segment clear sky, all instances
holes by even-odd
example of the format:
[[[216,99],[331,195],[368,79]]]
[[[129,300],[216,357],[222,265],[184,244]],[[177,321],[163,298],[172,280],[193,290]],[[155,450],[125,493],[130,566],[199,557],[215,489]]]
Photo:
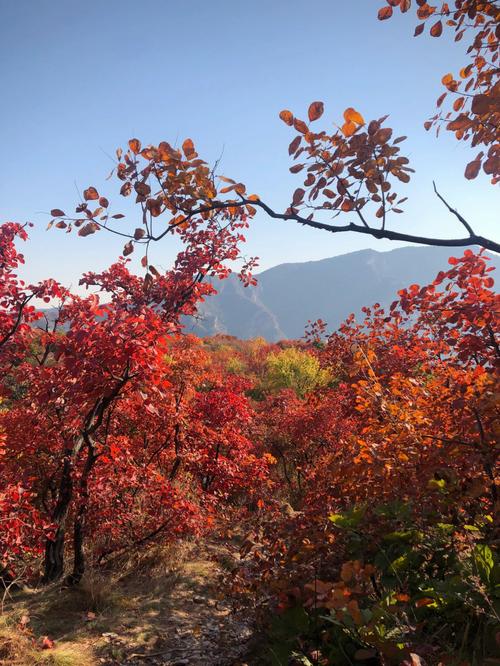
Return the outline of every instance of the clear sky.
[[[70,211],[78,201],[77,187],[94,185],[111,199],[115,211],[124,208],[113,181],[105,183],[115,149],[136,135],[143,143],[178,142],[191,136],[201,156],[213,163],[223,151],[221,172],[243,182],[278,209],[285,209],[301,177],[289,174],[288,144],[293,136],[277,115],[285,107],[304,118],[311,100],[325,101],[324,124],[339,120],[346,106],[354,106],[368,119],[391,113],[390,125],[410,138],[403,146],[417,171],[408,189],[407,213],[393,219],[393,228],[430,234],[461,235],[462,231],[432,194],[432,180],[481,233],[497,238],[498,198],[484,174],[470,184],[461,177],[471,152],[448,135],[437,138],[423,129],[423,122],[433,113],[442,74],[459,69],[466,61],[462,48],[445,35],[441,39],[413,38],[414,16],[406,15],[381,23],[375,17],[382,0],[251,0],[9,0],[0,0],[1,143],[3,155],[0,183],[0,219],[35,222],[26,254],[29,264],[24,274],[31,280],[51,276],[74,286],[83,270],[104,268],[121,253],[120,239],[104,232],[84,239],[45,228],[50,218],[45,212],[56,206]],[[333,235],[259,217],[249,232],[246,255],[259,255],[262,269],[284,262],[318,259],[367,247],[391,250],[396,244],[348,235]],[[167,242],[155,248],[156,265],[168,267],[176,249]]]

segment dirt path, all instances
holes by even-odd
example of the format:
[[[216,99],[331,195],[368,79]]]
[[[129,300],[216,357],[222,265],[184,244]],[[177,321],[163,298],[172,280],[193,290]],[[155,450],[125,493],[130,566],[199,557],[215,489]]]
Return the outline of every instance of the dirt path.
[[[37,646],[45,635],[55,643],[54,654],[68,650],[72,657],[60,662],[68,666],[252,666],[258,662],[248,656],[253,641],[252,622],[248,613],[234,611],[223,590],[221,579],[235,563],[234,556],[222,542],[185,544],[181,550],[162,556],[153,556],[148,566],[141,565],[122,572],[111,583],[110,576],[86,580],[79,588],[67,588],[55,585],[37,590],[29,590],[15,596],[10,602],[4,627],[10,627],[10,636],[15,643],[20,621],[25,623],[29,634]],[[14,662],[23,666],[32,665],[33,656]]]
[[[222,571],[216,559],[219,554],[212,548],[205,546],[203,554],[195,559],[189,559],[181,565],[177,580],[161,608],[154,624],[157,629],[157,638],[154,650],[129,653],[122,664],[152,664],[164,666],[242,666],[249,663],[245,660],[252,637],[252,629],[246,616],[234,612],[227,600],[221,599],[220,588],[220,576]],[[124,634],[121,641],[128,637]]]

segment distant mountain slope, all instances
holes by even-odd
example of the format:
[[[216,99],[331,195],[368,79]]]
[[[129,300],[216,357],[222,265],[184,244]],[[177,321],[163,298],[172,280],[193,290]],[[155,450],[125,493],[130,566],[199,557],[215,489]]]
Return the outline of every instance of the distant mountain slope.
[[[301,338],[307,321],[321,318],[327,322],[330,330],[335,329],[352,311],[358,316],[362,307],[376,302],[387,305],[395,299],[398,290],[414,283],[422,285],[431,282],[440,270],[447,270],[449,256],[462,256],[461,248],[405,247],[386,252],[364,250],[318,261],[282,264],[258,274],[258,287],[244,288],[234,275],[215,286],[220,292],[201,305],[198,318],[186,320],[186,330],[203,336],[225,333],[242,338],[262,336],[271,341],[286,338]],[[500,256],[495,255],[489,264],[500,269]],[[500,284],[500,275],[495,272],[497,289]]]

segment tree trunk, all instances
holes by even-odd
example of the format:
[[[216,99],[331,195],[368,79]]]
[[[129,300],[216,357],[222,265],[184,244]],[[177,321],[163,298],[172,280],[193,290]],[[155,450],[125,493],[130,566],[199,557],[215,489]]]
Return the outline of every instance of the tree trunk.
[[[73,570],[67,581],[71,585],[75,585],[80,582],[85,572],[85,556],[84,551],[85,529],[85,522],[88,506],[88,480],[97,456],[95,455],[92,443],[90,439],[87,443],[88,448],[87,453],[87,458],[80,482],[80,488],[81,502],[75,517],[73,536],[74,555]]]
[[[64,556],[65,542],[66,522],[73,496],[73,480],[72,475],[74,462],[82,445],[82,441],[78,440],[73,449],[66,449],[63,464],[56,503],[51,515],[51,520],[56,526],[56,531],[53,539],[47,539],[45,546],[44,569],[43,583],[50,583],[62,577],[64,570]]]
[[[42,583],[48,583],[57,580],[63,575],[64,563],[65,531],[65,526],[66,520],[73,494],[72,469],[72,460],[70,452],[66,452],[64,460],[56,505],[51,516],[52,521],[56,526],[56,531],[53,539],[47,539],[45,546],[44,573]]]
[[[87,506],[82,503],[75,518],[73,539],[74,553],[73,571],[68,577],[68,583],[71,585],[77,585],[81,580],[85,571],[84,539],[85,515]]]
[[[64,551],[65,531],[64,527],[58,527],[54,540],[46,539],[44,565],[44,574],[42,582],[46,584],[52,582],[61,578],[64,571]]]

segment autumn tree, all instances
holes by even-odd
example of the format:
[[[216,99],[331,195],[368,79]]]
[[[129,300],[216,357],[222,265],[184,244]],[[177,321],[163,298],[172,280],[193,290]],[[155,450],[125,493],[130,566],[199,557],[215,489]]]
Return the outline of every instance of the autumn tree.
[[[224,278],[229,272],[227,262],[237,258],[243,237],[240,230],[247,225],[247,212],[240,207],[231,207],[217,215],[178,216],[169,229],[178,233],[183,246],[171,270],[161,274],[151,265],[144,279],[131,274],[124,258],[101,274],[89,273],[83,277],[81,284],[101,291],[106,297],[103,305],[96,296],[80,298],[64,292],[50,282],[37,288],[26,288],[13,272],[22,259],[13,243],[16,236],[26,237],[21,227],[13,225],[2,226],[3,269],[5,274],[1,319],[2,333],[2,364],[8,364],[13,336],[19,331],[25,332],[26,342],[10,374],[11,380],[24,387],[20,398],[1,416],[6,435],[6,468],[10,467],[9,478],[38,479],[35,495],[47,518],[50,531],[45,544],[45,581],[57,580],[63,573],[68,524],[72,524],[74,564],[71,580],[77,583],[84,571],[84,543],[87,517],[96,470],[104,460],[116,429],[115,419],[121,407],[133,403],[134,396],[141,395],[142,408],[157,414],[153,394],[160,402],[169,383],[163,372],[166,339],[180,330],[180,317],[193,314],[200,299],[213,292],[213,287],[205,280],[206,276]],[[191,143],[185,141],[184,148],[190,164],[181,166],[175,185],[169,172],[171,194],[174,201],[210,200],[215,194],[208,171],[197,159]],[[54,326],[44,326],[35,331],[25,325],[41,316],[27,305],[35,298],[62,297]],[[163,204],[157,209],[146,203],[146,173],[139,176],[134,166],[129,170],[118,170],[126,189],[134,179],[148,229],[157,213],[165,212]],[[98,200],[99,207],[91,211],[86,203],[79,207],[84,218],[74,222],[84,236],[100,227],[94,220],[103,215],[109,203],[90,188],[84,193],[87,201]],[[165,174],[173,151],[163,144],[159,150],[165,161]],[[130,165],[139,148],[131,141],[131,149],[124,161]],[[240,273],[244,281],[251,281],[250,262]],[[5,377],[1,388],[9,398],[13,396]],[[170,481],[167,475],[162,492],[169,496]],[[34,460],[44,474],[33,477]],[[134,247],[130,242],[124,250],[126,256]],[[147,252],[142,264],[147,267]]]
[[[316,388],[324,386],[328,383],[330,376],[328,372],[321,368],[317,358],[306,350],[301,350],[294,347],[289,347],[278,352],[269,354],[266,360],[267,370],[264,385],[268,390],[277,391],[284,389],[291,389],[300,397]]]
[[[486,660],[496,649],[499,562],[496,550],[498,539],[498,343],[499,303],[487,257],[467,250],[462,258],[451,258],[449,268],[439,273],[431,284],[404,288],[386,311],[377,304],[364,310],[365,320],[357,323],[352,315],[318,351],[322,366],[334,372],[337,383],[310,396],[305,406],[295,395],[275,397],[262,409],[262,434],[285,478],[279,489],[293,499],[295,511],[265,513],[256,528],[259,545],[242,551],[245,563],[235,586],[256,594],[269,608],[281,614],[271,648],[284,664],[290,654],[345,664],[374,659],[373,663],[401,665],[425,657],[428,664],[453,663],[458,655],[469,664]],[[469,625],[478,630],[463,639]]]
[[[37,300],[46,302],[54,298],[63,296],[64,291],[54,280],[46,280],[35,285],[28,285],[18,276],[17,272],[24,262],[24,256],[16,246],[16,241],[25,241],[27,237],[26,227],[15,223],[6,223],[0,226],[0,415],[10,408],[10,400],[17,387],[12,375],[13,370],[27,354],[33,342],[31,327],[42,315],[35,307]],[[11,476],[6,474],[6,459],[8,455],[7,435],[0,425],[0,468],[5,479],[0,488],[0,576],[5,577],[8,563],[22,554],[23,550],[30,552],[37,552],[37,541],[50,534],[50,526],[42,517],[36,506],[32,503],[33,493],[18,475]]]

